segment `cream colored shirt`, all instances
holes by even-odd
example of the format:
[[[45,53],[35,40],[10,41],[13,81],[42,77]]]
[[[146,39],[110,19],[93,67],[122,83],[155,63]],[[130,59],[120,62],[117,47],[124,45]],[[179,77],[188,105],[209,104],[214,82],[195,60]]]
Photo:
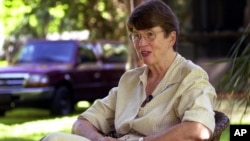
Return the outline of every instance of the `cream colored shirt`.
[[[108,96],[103,99],[96,101],[93,105],[80,115],[80,118],[84,118],[90,121],[93,125],[104,133],[107,133],[114,130],[121,136],[128,134],[133,134],[135,132],[141,136],[153,134],[167,129],[183,121],[194,121],[202,123],[212,131],[214,131],[215,126],[215,122],[213,108],[213,103],[216,97],[216,93],[215,90],[209,82],[207,73],[202,68],[187,60],[179,54],[177,54],[176,58],[163,78],[152,94],[153,99],[143,107],[140,106],[146,98],[146,94],[145,90],[147,83],[148,66],[146,66],[127,71],[121,78],[117,87],[111,89]]]

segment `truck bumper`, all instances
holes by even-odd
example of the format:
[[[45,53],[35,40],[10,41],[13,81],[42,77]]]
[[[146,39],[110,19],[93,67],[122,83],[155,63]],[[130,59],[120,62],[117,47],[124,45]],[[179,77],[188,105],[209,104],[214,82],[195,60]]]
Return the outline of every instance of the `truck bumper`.
[[[45,87],[43,88],[14,88],[4,89],[0,89],[0,109],[7,109],[13,107],[14,107],[19,104],[21,105],[23,104],[32,103],[41,104],[42,101],[47,101],[51,99],[53,94],[54,88],[50,87]],[[45,104],[46,106],[46,103],[42,103]]]

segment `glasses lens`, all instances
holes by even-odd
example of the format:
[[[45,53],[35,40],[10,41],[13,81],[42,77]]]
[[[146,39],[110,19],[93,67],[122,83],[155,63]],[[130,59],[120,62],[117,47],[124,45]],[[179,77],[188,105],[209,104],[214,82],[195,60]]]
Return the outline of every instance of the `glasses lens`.
[[[149,31],[145,33],[146,40],[149,41],[153,41],[155,38],[156,37],[154,32],[150,31]]]
[[[137,33],[134,33],[130,34],[130,37],[133,42],[139,42],[141,38],[141,36],[143,36],[144,39],[148,41],[153,41],[156,37],[156,33],[152,31],[148,31],[146,32],[142,35],[141,34]],[[160,33],[159,31],[158,33]]]
[[[132,33],[131,36],[132,41],[139,41],[141,36],[139,33]]]

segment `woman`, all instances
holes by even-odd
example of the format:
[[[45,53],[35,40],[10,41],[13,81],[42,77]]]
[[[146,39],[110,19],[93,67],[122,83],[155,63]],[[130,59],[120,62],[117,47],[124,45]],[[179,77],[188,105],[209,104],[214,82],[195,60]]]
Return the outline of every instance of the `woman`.
[[[44,140],[54,140],[63,138],[67,140],[74,138],[81,140],[102,141],[125,140],[138,141],[167,141],[202,140],[209,139],[215,128],[215,122],[213,108],[213,103],[216,97],[215,90],[209,82],[207,73],[200,67],[182,57],[177,51],[177,42],[179,30],[177,18],[169,6],[159,0],[151,0],[140,5],[133,11],[128,20],[127,24],[131,39],[137,52],[139,58],[143,61],[145,65],[128,71],[122,76],[117,87],[112,89],[107,97],[97,101],[87,110],[80,115],[74,124],[72,131],[73,135],[62,133],[54,133],[47,136]],[[112,131],[112,136],[105,136]]]

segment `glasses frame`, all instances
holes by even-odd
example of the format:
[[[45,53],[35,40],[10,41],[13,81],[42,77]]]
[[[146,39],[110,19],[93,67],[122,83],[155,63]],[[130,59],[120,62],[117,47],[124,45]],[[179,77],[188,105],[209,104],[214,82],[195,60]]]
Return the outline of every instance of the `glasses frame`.
[[[155,31],[149,30],[147,31],[146,31],[142,33],[134,32],[129,35],[129,39],[130,38],[132,42],[137,43],[139,43],[142,37],[147,41],[150,42],[154,40],[155,40],[156,37],[158,33],[164,32],[163,30],[159,31]],[[136,35],[138,36],[135,36]]]

